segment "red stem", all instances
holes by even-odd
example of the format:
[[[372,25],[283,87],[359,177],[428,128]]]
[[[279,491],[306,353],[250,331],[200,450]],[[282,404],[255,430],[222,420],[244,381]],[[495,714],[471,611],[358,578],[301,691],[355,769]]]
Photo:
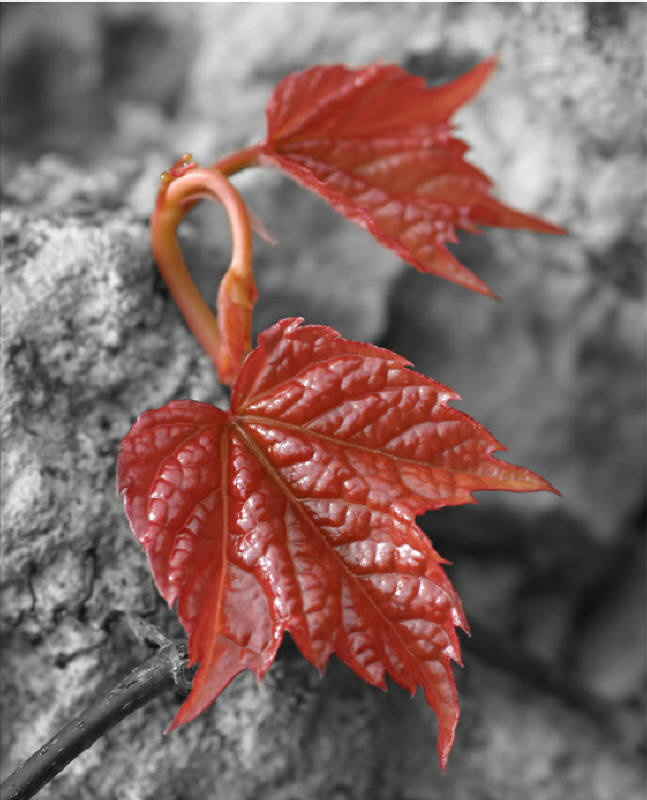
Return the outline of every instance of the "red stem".
[[[173,168],[173,172],[164,174],[151,222],[151,241],[155,260],[188,325],[216,367],[223,383],[233,383],[242,363],[245,353],[251,348],[251,314],[256,295],[252,272],[252,247],[250,222],[243,200],[224,174],[215,169],[188,168],[183,174],[181,168]],[[220,320],[216,317],[201,296],[188,271],[176,235],[177,226],[195,204],[195,199],[210,197],[223,203],[228,214],[232,236],[232,260],[223,281],[228,287],[227,296],[223,297],[222,288],[219,298]],[[224,159],[225,168],[230,172],[250,163],[253,147]]]
[[[212,169],[216,169],[224,175],[229,176],[250,166],[258,166],[259,163],[258,159],[263,146],[262,144],[257,144],[237,151],[225,157],[211,166]]]

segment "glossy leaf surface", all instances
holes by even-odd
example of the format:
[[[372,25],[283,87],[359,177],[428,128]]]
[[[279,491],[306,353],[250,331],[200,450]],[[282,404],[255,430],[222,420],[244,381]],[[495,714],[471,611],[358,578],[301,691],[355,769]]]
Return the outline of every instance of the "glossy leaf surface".
[[[267,108],[268,136],[261,150],[260,162],[283,170],[302,185],[324,198],[340,213],[370,232],[380,243],[423,272],[432,273],[488,296],[493,292],[452,255],[444,243],[457,241],[456,228],[478,233],[478,224],[527,229],[544,233],[564,233],[562,229],[531,215],[521,213],[499,202],[490,193],[491,182],[485,174],[464,159],[468,146],[451,135],[451,114],[476,94],[494,69],[495,59],[488,59],[454,81],[441,86],[426,88],[424,79],[412,76],[397,65],[375,65],[353,70],[340,65],[319,66],[287,76],[275,89]]]
[[[134,534],[146,550],[157,587],[170,606],[177,600],[179,616],[188,634],[191,662],[200,662],[191,693],[179,711],[171,728],[189,721],[209,705],[238,672],[248,667],[262,678],[272,662],[287,630],[307,659],[322,671],[333,652],[367,682],[384,687],[386,673],[413,694],[419,685],[439,718],[439,756],[445,766],[459,715],[451,662],[460,658],[455,625],[467,629],[461,604],[441,565],[443,561],[414,522],[417,514],[444,506],[473,502],[471,491],[485,489],[533,491],[552,487],[530,471],[493,458],[492,452],[502,447],[481,425],[447,404],[456,394],[410,369],[404,358],[378,347],[342,339],[333,329],[284,319],[264,332],[233,387],[230,412],[188,399],[142,414],[122,443],[117,478]]]

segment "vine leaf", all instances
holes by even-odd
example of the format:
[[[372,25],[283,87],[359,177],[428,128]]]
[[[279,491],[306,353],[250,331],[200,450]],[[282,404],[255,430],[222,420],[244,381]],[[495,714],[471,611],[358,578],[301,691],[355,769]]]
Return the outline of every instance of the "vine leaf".
[[[457,241],[456,228],[477,234],[479,224],[558,234],[566,231],[535,216],[516,211],[490,196],[491,181],[485,174],[465,160],[467,145],[452,135],[451,115],[478,92],[495,67],[496,59],[490,58],[449,84],[428,88],[423,78],[412,76],[397,65],[373,65],[353,70],[340,65],[318,66],[289,75],[276,86],[266,109],[268,132],[266,141],[260,148],[260,163],[280,169],[304,186],[325,199],[335,210],[371,233],[377,240],[422,272],[432,273],[483,294],[493,296],[491,290],[449,252],[444,243]]]
[[[438,752],[444,768],[452,743],[459,714],[451,660],[461,661],[455,626],[468,630],[460,600],[442,568],[443,561],[414,521],[417,514],[444,506],[473,502],[471,491],[485,489],[532,491],[553,488],[536,474],[492,457],[501,446],[480,424],[447,404],[458,395],[410,369],[404,358],[377,346],[346,340],[330,327],[303,325],[301,319],[283,319],[261,334],[233,387],[229,412],[193,400],[180,400],[141,415],[123,441],[118,462],[118,484],[134,534],[145,548],[157,587],[170,606],[177,600],[178,614],[188,634],[191,663],[201,662],[191,690],[170,728],[186,723],[204,710],[239,672],[249,667],[260,679],[272,664],[285,631],[289,632],[306,658],[322,671],[333,652],[368,683],[384,687],[386,673],[413,694],[419,685],[439,718]]]

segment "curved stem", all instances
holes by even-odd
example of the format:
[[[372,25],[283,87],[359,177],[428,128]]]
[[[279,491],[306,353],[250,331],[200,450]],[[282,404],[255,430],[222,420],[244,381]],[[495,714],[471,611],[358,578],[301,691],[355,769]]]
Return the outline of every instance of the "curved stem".
[[[228,177],[249,167],[260,166],[259,159],[263,145],[257,144],[236,151],[226,156],[222,159],[209,166],[208,169],[215,170]],[[187,203],[187,212],[200,203],[200,198]],[[190,161],[191,158],[190,153],[183,157],[183,161]]]
[[[159,694],[182,681],[186,683],[188,679],[183,673],[185,662],[185,647],[181,644],[170,642],[144,663],[132,670],[130,674],[105,696],[67,724],[5,780],[0,788],[0,800],[27,800],[35,795],[39,789],[66,767],[72,760],[89,747],[117,723]]]
[[[250,222],[244,202],[225,175],[214,169],[192,168],[177,177],[165,173],[151,222],[151,241],[155,260],[188,325],[216,367],[222,382],[230,384],[235,380],[245,355],[251,348],[251,314],[257,294],[252,272],[252,243]],[[199,198],[212,198],[223,203],[228,214],[232,236],[232,260],[222,283],[218,301],[219,318],[216,318],[201,296],[188,271],[176,235],[177,226]]]

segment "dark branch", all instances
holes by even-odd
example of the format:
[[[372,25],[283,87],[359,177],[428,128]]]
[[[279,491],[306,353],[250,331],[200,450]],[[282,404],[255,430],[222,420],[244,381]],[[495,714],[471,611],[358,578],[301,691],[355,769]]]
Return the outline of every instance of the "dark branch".
[[[182,643],[170,642],[159,649],[157,653],[135,669],[106,696],[90,707],[82,714],[67,724],[13,773],[0,787],[0,800],[28,800],[45,784],[61,771],[76,757],[121,720],[168,688],[180,684],[181,688],[188,679],[184,674],[186,649]]]
[[[160,648],[155,655],[136,668],[106,696],[69,723],[18,768],[0,787],[0,800],[28,800],[75,758],[122,719],[173,685],[186,695],[192,686],[190,674],[186,667],[186,649],[183,643],[170,641],[153,626],[137,617],[125,616],[138,641],[146,641]],[[515,674],[538,689],[554,695],[600,722],[608,723],[610,715],[609,708],[586,692],[570,688],[543,664],[507,643],[504,638],[478,623],[472,623],[472,638],[464,641],[465,646],[495,666]]]

